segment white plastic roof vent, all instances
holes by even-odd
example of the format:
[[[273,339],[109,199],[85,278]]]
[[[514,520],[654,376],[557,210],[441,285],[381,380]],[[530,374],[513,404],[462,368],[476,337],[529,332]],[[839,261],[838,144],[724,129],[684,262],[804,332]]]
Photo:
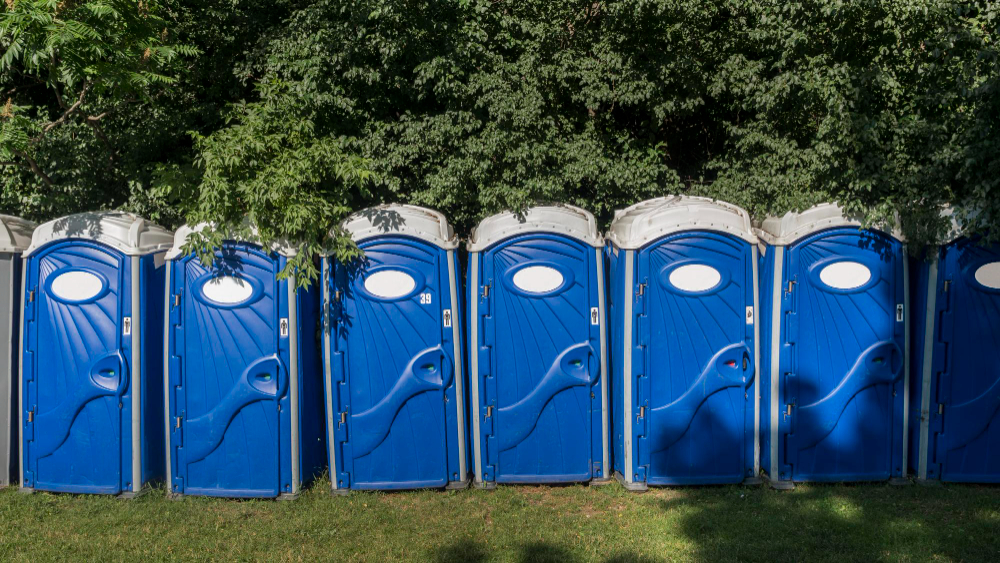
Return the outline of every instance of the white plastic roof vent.
[[[835,203],[825,203],[813,207],[801,212],[789,212],[781,217],[770,217],[763,221],[757,232],[761,239],[770,245],[787,246],[809,235],[824,230],[839,227],[852,226],[860,228],[864,225],[860,218],[846,216],[840,206]],[[903,240],[897,225],[890,234],[898,240]]]
[[[68,239],[78,239],[93,240],[110,246],[129,256],[137,256],[166,251],[170,246],[174,237],[172,232],[131,213],[115,212],[89,212],[68,216],[50,221],[39,226],[34,230],[30,244],[24,253],[26,257],[51,242]]]
[[[609,238],[618,248],[634,250],[660,238],[675,233],[694,230],[704,230],[718,232],[734,236],[753,244],[757,244],[757,238],[752,229],[750,218],[746,211],[734,205],[706,198],[687,196],[667,196],[638,203],[616,213],[609,232]]]
[[[194,226],[186,225],[179,228],[173,238],[173,243],[166,255],[166,260],[172,260],[184,257],[185,255],[182,250],[183,246],[187,243],[187,239],[194,234],[209,227],[209,223],[200,223]],[[289,257],[293,256],[297,254],[297,249],[285,240],[279,240],[272,245],[272,251],[284,256]],[[249,226],[250,232],[256,235],[256,227]],[[248,225],[248,221],[244,221],[244,225]],[[233,235],[234,239],[237,237]]]
[[[32,234],[36,227],[36,223],[23,219],[5,215],[0,215],[0,252],[20,253],[23,252],[30,246]]]
[[[591,213],[583,209],[566,204],[554,204],[533,207],[528,209],[521,215],[509,211],[494,215],[483,219],[471,234],[467,247],[470,252],[479,252],[506,238],[529,232],[543,232],[559,234],[574,238],[594,247],[603,247],[603,240],[598,230],[596,220]]]
[[[373,237],[392,235],[404,235],[428,242],[444,249],[455,249],[459,244],[452,227],[442,213],[434,210],[412,205],[396,204],[388,204],[362,210],[351,215],[341,224],[357,243]]]

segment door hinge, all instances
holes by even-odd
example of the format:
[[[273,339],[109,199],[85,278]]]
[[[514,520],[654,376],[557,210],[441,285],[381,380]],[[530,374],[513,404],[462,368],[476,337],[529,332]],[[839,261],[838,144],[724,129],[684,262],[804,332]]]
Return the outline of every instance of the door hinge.
[[[797,282],[794,280],[789,280],[787,283],[787,288],[786,292],[790,293],[792,292],[794,287]]]
[[[938,415],[943,415],[944,409],[944,405],[943,403],[939,403],[938,406]]]
[[[181,297],[180,294],[174,294],[173,305],[175,308],[180,306]]]
[[[644,282],[639,284],[638,285],[637,295],[641,296],[644,295],[646,286],[648,284]]]
[[[490,289],[490,284],[489,286],[488,284],[483,286],[482,297],[487,298],[489,297]]]
[[[345,410],[340,413],[340,416],[338,426],[342,426],[346,424],[348,412]]]
[[[29,302],[33,302],[35,297],[35,290],[30,290],[28,293],[28,300]]]
[[[792,414],[792,410],[794,406],[794,404],[786,404],[785,415],[786,416],[791,416]]]
[[[645,414],[646,408],[645,406],[640,406],[639,409],[639,413],[638,418],[645,418]]]
[[[34,414],[34,410],[32,409],[33,410],[29,410],[27,414],[28,415],[27,418],[29,423],[33,422]]]
[[[951,282],[951,280],[944,280],[943,285],[943,292],[948,293],[950,288]]]
[[[180,416],[176,417],[175,418],[175,427],[176,429],[180,429],[181,427],[181,423],[182,417],[178,417]]]
[[[486,418],[490,418],[492,417],[493,407],[494,406],[490,405],[486,407],[485,419]]]
[[[334,300],[335,302],[339,302],[341,299],[341,292],[339,289],[334,291]]]

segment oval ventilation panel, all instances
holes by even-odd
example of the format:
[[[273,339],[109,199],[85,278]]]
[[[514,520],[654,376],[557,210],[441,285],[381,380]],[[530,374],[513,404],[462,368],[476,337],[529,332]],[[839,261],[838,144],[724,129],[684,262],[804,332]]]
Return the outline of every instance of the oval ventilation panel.
[[[233,305],[241,303],[251,298],[253,294],[253,286],[248,282],[240,277],[232,276],[219,276],[210,279],[203,284],[202,291],[204,297],[213,302],[226,305]]]
[[[975,278],[976,282],[985,287],[991,289],[1000,289],[1000,262],[992,262],[980,266],[975,272]]]
[[[671,272],[668,279],[670,284],[676,288],[688,292],[703,292],[711,289],[715,287],[721,282],[722,276],[720,272],[714,268],[710,266],[702,264],[690,264],[678,267]]]
[[[819,276],[820,280],[825,284],[833,288],[846,290],[858,288],[868,283],[872,278],[872,271],[866,266],[858,262],[850,261],[840,261],[826,266],[820,271]]]
[[[104,281],[98,276],[87,271],[73,270],[61,274],[51,281],[50,289],[51,293],[60,300],[71,302],[80,302],[92,299],[99,295],[104,289]]]
[[[395,270],[381,270],[366,277],[364,284],[365,289],[374,296],[385,299],[395,299],[409,294],[416,288],[416,280],[411,276],[403,271]]]
[[[546,266],[529,266],[516,271],[511,279],[514,285],[525,292],[534,293],[546,293],[555,290],[563,284],[564,280],[563,274],[556,269]]]

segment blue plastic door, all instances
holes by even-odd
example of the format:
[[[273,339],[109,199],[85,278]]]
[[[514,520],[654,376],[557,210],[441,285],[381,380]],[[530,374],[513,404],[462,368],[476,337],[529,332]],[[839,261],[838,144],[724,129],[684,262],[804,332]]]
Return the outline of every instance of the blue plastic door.
[[[129,338],[123,336],[123,315],[130,300],[126,281],[127,259],[115,251],[96,243],[73,242],[58,244],[31,258],[26,289],[24,372],[25,398],[24,433],[25,487],[64,492],[119,494],[122,490],[122,466],[131,467],[130,450],[122,440],[123,420],[128,420],[131,404],[125,397],[129,384]]]
[[[594,249],[576,240],[558,235],[532,235],[517,237],[487,251],[483,257],[483,283],[490,285],[489,310],[479,311],[487,315],[482,342],[492,350],[485,384],[486,418],[481,431],[487,435],[484,480],[489,480],[492,471],[496,482],[573,482],[591,480],[594,471],[593,400],[600,400],[594,384],[599,380],[599,359],[592,344],[599,330],[594,294]]]
[[[392,489],[445,486],[448,482],[446,416],[446,390],[452,383],[454,369],[449,346],[443,345],[443,330],[452,331],[451,311],[445,317],[444,292],[449,292],[446,256],[439,248],[401,236],[372,240],[362,244],[367,263],[336,267],[334,294],[341,298],[335,314],[336,347],[334,377],[346,381],[347,390],[340,390],[335,425],[340,438],[334,439],[340,471],[338,478],[341,487],[368,489]]]
[[[937,449],[932,463],[940,463],[941,477],[945,481],[1000,482],[1000,426],[1000,246],[982,246],[976,242],[964,240],[945,252],[942,278],[948,285],[947,292],[937,298],[942,308],[940,333],[948,363],[939,375],[937,403],[942,405],[942,431],[937,437]]]
[[[900,243],[886,236],[850,228],[821,232],[791,246],[783,296],[786,307],[783,330],[789,361],[782,361],[783,401],[780,414],[791,433],[785,437],[786,463],[791,466],[791,480],[849,481],[858,480],[883,480],[899,474],[901,461],[904,333],[903,260]]]
[[[207,270],[196,257],[187,257],[175,263],[171,288],[179,298],[171,307],[171,363],[170,375],[172,491],[178,493],[236,497],[276,497],[283,488],[280,467],[280,447],[283,421],[280,404],[288,389],[288,370],[279,352],[279,338],[288,336],[287,320],[279,320],[278,261],[249,245],[232,245],[216,255],[215,265]]]
[[[646,369],[637,383],[640,405],[649,405],[648,421],[638,421],[637,430],[646,424],[638,441],[640,458],[637,467],[648,465],[647,482],[651,484],[736,483],[753,474],[753,397],[748,388],[753,379],[753,344],[754,330],[752,256],[749,244],[728,236],[706,232],[695,232],[672,236],[639,253],[639,279],[648,284],[646,317],[636,324],[646,348]]]

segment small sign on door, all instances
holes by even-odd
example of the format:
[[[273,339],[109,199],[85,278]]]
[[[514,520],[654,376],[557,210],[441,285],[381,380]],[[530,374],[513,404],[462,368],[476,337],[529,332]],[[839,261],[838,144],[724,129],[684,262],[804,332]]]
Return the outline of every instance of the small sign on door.
[[[124,317],[122,323],[123,336],[130,336],[132,332],[132,324],[131,317]]]
[[[896,311],[896,322],[903,322],[904,318],[904,305],[902,304],[897,304]]]
[[[452,314],[451,309],[443,309],[443,327],[448,328],[452,326]]]
[[[289,323],[287,318],[281,318],[279,323],[280,331],[280,337],[288,337],[289,333]]]
[[[591,325],[595,326],[599,325],[600,318],[599,317],[599,309],[596,307],[592,307],[590,311],[590,315]]]
[[[754,324],[754,309],[751,305],[746,308],[746,315],[745,317],[747,326]]]

